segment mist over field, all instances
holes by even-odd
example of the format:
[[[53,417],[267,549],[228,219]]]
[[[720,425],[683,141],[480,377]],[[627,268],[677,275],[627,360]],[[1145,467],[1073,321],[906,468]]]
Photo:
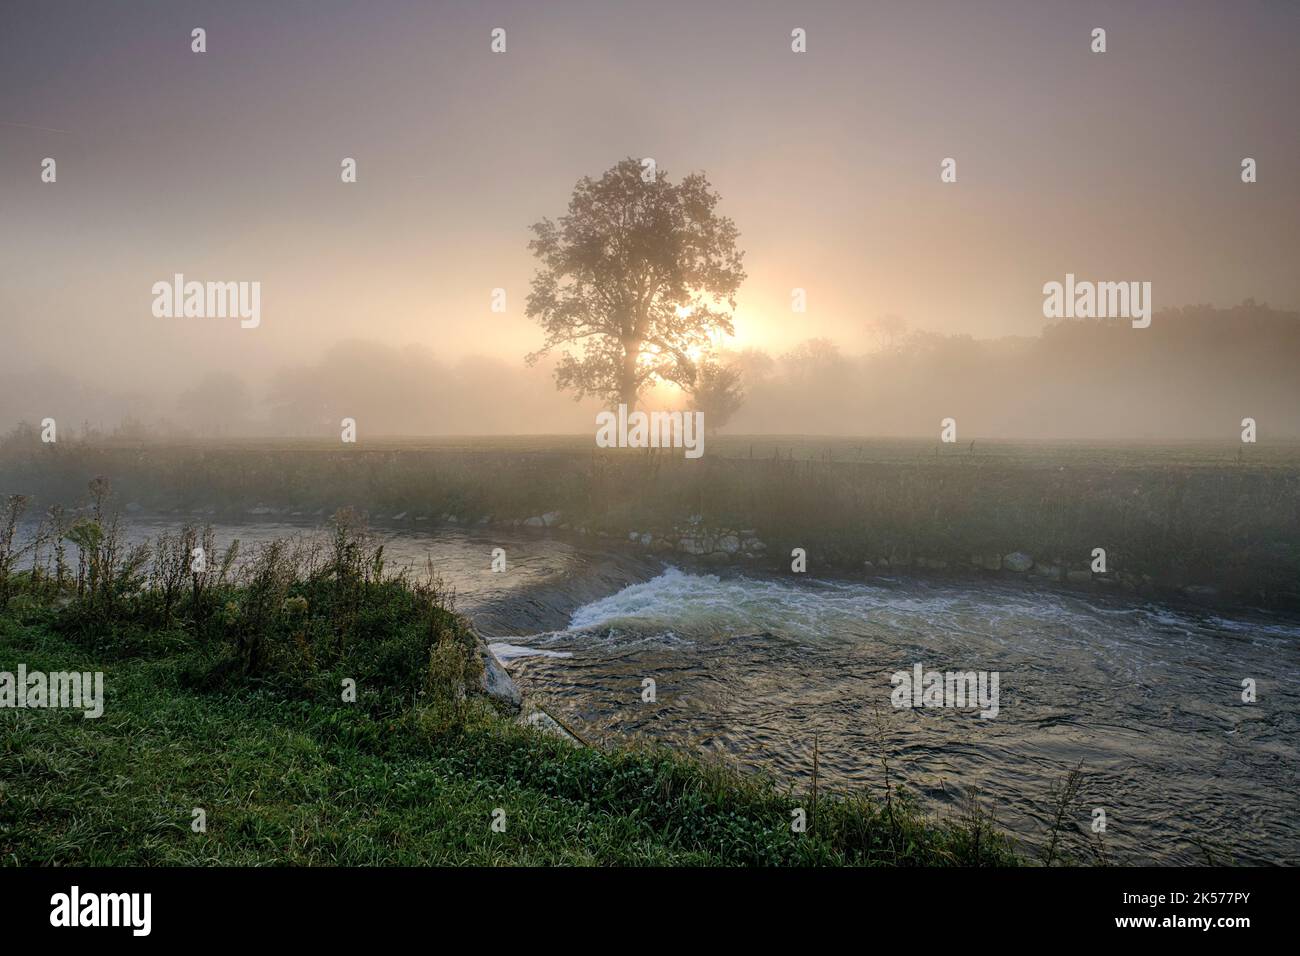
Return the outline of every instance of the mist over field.
[[[733,434],[794,434],[930,438],[944,418],[958,413],[966,439],[1154,440],[1234,440],[1243,417],[1253,417],[1272,439],[1300,439],[1300,314],[1248,302],[1231,309],[1196,307],[1156,312],[1150,329],[1136,330],[1125,320],[1063,320],[1048,324],[1040,336],[986,340],[909,330],[904,322],[864,322],[855,343],[812,338],[776,356],[760,349],[723,352],[723,361],[740,369],[744,400],[725,430]],[[284,367],[264,381],[253,382],[235,372],[209,372],[179,393],[136,391],[106,374],[100,381],[75,381],[52,370],[21,369],[12,354],[3,361],[12,366],[0,381],[0,426],[7,428],[53,415],[75,434],[87,422],[96,432],[140,438],[331,437],[343,416],[355,417],[371,436],[578,434],[591,432],[599,400],[576,401],[556,391],[548,366],[530,367],[483,355],[447,360],[420,346],[397,348],[360,338],[339,342],[313,361]],[[647,407],[690,407],[690,397],[671,387],[649,393]]]
[[[937,434],[940,420],[958,413],[965,438],[1096,440],[1233,440],[1243,417],[1253,417],[1272,439],[1300,439],[1300,314],[1248,302],[1231,309],[1195,307],[1157,312],[1150,329],[1135,330],[1124,320],[1064,320],[1048,324],[1040,336],[985,340],[907,330],[905,323],[864,323],[855,343],[813,338],[775,356],[760,349],[725,352],[724,361],[740,369],[745,400],[725,429],[732,434],[798,434],[929,438]],[[449,361],[422,347],[395,348],[359,338],[337,343],[314,361],[284,367],[265,381],[253,382],[235,372],[210,372],[179,393],[133,391],[126,382],[75,382],[53,371],[12,368],[0,380],[0,424],[6,428],[52,415],[77,431],[85,422],[101,433],[154,437],[333,437],[343,416],[355,417],[371,436],[578,434],[591,431],[598,400],[575,401],[556,391],[547,367],[528,368],[484,355]],[[645,398],[648,407],[690,407],[689,395],[662,387]]]
[[[857,4],[828,0],[801,5],[808,52],[792,53],[788,10],[736,0],[609,9],[595,2],[462,4],[389,3],[380,17],[349,3],[319,2],[305,19],[293,5],[176,3],[147,5],[128,22],[109,6],[57,1],[5,13],[0,75],[0,170],[3,174],[0,428],[53,416],[63,427],[183,435],[326,435],[354,416],[362,435],[591,433],[598,401],[575,402],[548,380],[558,354],[524,365],[543,337],[529,309],[532,224],[559,214],[579,177],[597,176],[624,157],[652,157],[667,180],[705,172],[746,256],[730,334],[714,334],[709,347],[744,364],[746,397],[726,431],[933,437],[942,417],[957,416],[962,437],[1227,439],[1248,415],[1271,437],[1297,436],[1295,309],[1300,308],[1300,279],[1294,266],[1300,125],[1288,121],[1299,81],[1292,4],[1179,3],[1176,38],[1160,6],[1102,2],[1087,11],[1009,0],[991,12],[963,2]],[[1069,273],[1096,280],[1149,280],[1157,314],[1150,329],[1053,324],[1043,317],[1043,285]],[[257,280],[263,289],[260,324],[150,315],[150,285],[180,272],[195,280]],[[670,408],[689,403],[680,390],[649,384],[646,401]],[[1123,42],[1101,55],[1084,42],[1101,22]],[[483,38],[504,23],[514,41],[496,54]],[[199,23],[212,46],[194,54],[188,38]],[[41,182],[44,159],[58,160],[58,182]],[[1256,181],[1241,181],[1243,156],[1259,163]],[[356,162],[355,182],[339,181],[343,158]],[[791,310],[793,289],[807,292],[806,311]],[[488,307],[495,288],[507,294],[500,313]],[[1278,313],[1236,305],[1252,297]],[[948,157],[956,180],[939,179]]]

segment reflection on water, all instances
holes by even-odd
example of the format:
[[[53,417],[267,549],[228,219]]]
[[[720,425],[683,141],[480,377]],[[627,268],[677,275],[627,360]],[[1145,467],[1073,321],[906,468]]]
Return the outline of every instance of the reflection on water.
[[[1116,862],[1204,863],[1205,849],[1236,863],[1300,863],[1300,805],[1296,785],[1300,622],[1258,616],[1222,616],[1008,585],[887,580],[853,583],[756,574],[688,572],[601,543],[484,529],[387,532],[388,559],[420,566],[428,556],[526,691],[537,695],[584,736],[641,734],[696,751],[717,752],[802,790],[810,769],[813,736],[819,737],[821,781],[829,787],[882,789],[881,755],[899,780],[935,811],[956,811],[965,789],[976,786],[1001,825],[1032,844],[1045,830],[1051,784],[1083,760],[1086,810],[1076,823],[1087,829],[1092,806],[1106,808],[1106,847]],[[1000,713],[984,721],[972,710],[893,710],[889,675],[918,663],[929,669],[1000,671]],[[247,544],[303,529],[271,523],[218,527],[219,543],[237,535]],[[506,548],[507,573],[489,571],[493,547]],[[1258,683],[1258,704],[1240,701],[1245,677]],[[137,521],[132,537],[147,538],[166,525]],[[642,703],[644,678],[656,681],[656,702]]]
[[[821,778],[839,787],[883,787],[882,752],[893,775],[935,807],[956,809],[966,787],[977,786],[1002,824],[1032,844],[1047,827],[1051,783],[1083,760],[1087,809],[1077,823],[1087,828],[1092,806],[1106,808],[1108,851],[1120,862],[1204,863],[1205,850],[1241,863],[1296,861],[1300,838],[1296,777],[1300,623],[1226,618],[1099,602],[1091,597],[1005,586],[890,581],[868,584],[687,573],[670,568],[655,578],[576,609],[569,628],[515,642],[574,654],[570,660],[522,658],[511,665],[526,687],[557,700],[567,718],[588,732],[645,733],[696,749],[723,752],[784,782],[808,775],[814,734],[819,736]],[[936,670],[983,670],[1000,672],[1000,713],[986,721],[970,710],[894,710],[890,703],[890,675],[917,663]],[[1241,679],[1256,680],[1261,700],[1252,706],[1241,702]],[[656,680],[657,702],[641,703],[641,680]]]

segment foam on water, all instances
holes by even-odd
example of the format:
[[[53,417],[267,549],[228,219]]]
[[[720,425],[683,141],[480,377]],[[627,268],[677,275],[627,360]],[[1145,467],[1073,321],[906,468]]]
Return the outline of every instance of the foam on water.
[[[994,644],[1010,644],[1021,650],[1040,642],[1093,647],[1097,652],[1123,643],[1130,651],[1215,636],[1229,636],[1264,642],[1300,639],[1300,625],[1290,622],[1234,621],[1218,616],[1199,617],[1158,606],[1110,606],[1067,592],[969,584],[937,585],[918,582],[872,584],[804,578],[798,581],[767,577],[688,573],[670,566],[662,574],[577,608],[570,618],[570,630],[612,629],[636,634],[659,631],[683,635],[737,635],[763,633],[798,640],[841,640],[868,635],[938,632]]]
[[[519,645],[503,642],[491,642],[488,647],[498,659],[503,662],[531,656],[558,658],[568,658],[573,656],[571,652],[556,651]]]
[[[578,607],[566,628],[535,635],[520,643],[573,653],[571,658],[520,657],[510,666],[524,687],[547,695],[586,733],[646,734],[693,751],[712,750],[787,781],[806,775],[811,735],[821,735],[823,781],[856,790],[880,785],[875,769],[882,744],[875,720],[885,721],[884,743],[895,777],[932,808],[953,807],[963,788],[978,787],[999,806],[1002,823],[1032,845],[1048,824],[1051,791],[1081,761],[1092,795],[1125,824],[1108,837],[1108,850],[1122,862],[1196,863],[1205,860],[1201,844],[1210,833],[1220,856],[1244,864],[1300,858],[1300,804],[1293,785],[1300,760],[1300,622],[1282,617],[1133,602],[1126,597],[967,579],[837,581],[790,575],[692,573],[670,566],[660,574]],[[1002,701],[998,718],[984,721],[970,714],[892,709],[890,674],[920,662],[928,668],[999,671]],[[1241,680],[1248,677],[1259,682],[1260,703],[1241,701]],[[640,697],[645,678],[655,679],[658,699],[648,704]]]

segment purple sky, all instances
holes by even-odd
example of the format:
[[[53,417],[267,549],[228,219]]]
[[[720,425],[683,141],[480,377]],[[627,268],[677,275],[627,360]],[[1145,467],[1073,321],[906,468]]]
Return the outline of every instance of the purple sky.
[[[518,362],[541,338],[522,311],[531,271],[528,224],[563,211],[574,182],[627,156],[653,156],[669,176],[704,169],[740,229],[749,277],[740,294],[736,344],[782,351],[810,336],[829,336],[851,352],[867,348],[866,321],[893,312],[920,329],[980,336],[1035,335],[1043,325],[1041,285],[1070,271],[1086,279],[1152,281],[1155,306],[1237,303],[1249,295],[1282,308],[1300,308],[1300,4],[1288,2],[679,2],[474,2],[70,3],[9,0],[0,10],[0,372],[49,368],[86,380],[174,389],[212,369],[260,378],[353,337],[428,348],[449,359],[480,353]],[[150,285],[177,272],[196,278],[262,282],[262,327],[153,318]],[[359,183],[339,183],[342,157],[358,159]],[[807,288],[808,313],[790,314],[790,288]],[[1243,156],[1259,161],[1259,183],[1240,183]],[[958,183],[939,183],[939,162],[957,158]],[[490,29],[508,30],[508,53],[489,52]],[[1089,52],[1091,28],[1107,29],[1108,53]],[[790,29],[807,29],[808,53],[790,53]],[[509,292],[506,315],[488,311],[492,288]],[[40,183],[40,161],[57,158],[58,183]],[[190,52],[192,27],[207,29],[207,53]]]

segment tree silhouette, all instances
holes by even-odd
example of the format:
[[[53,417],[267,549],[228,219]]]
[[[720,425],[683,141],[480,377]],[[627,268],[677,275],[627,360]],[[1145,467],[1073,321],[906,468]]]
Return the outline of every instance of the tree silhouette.
[[[577,183],[565,215],[556,222],[546,218],[535,224],[529,247],[541,264],[533,279],[526,311],[546,332],[542,348],[526,357],[530,365],[553,349],[566,346],[554,372],[557,388],[634,406],[641,390],[657,381],[669,381],[689,390],[695,383],[697,355],[704,353],[716,333],[733,334],[734,294],[745,277],[734,222],[714,212],[719,197],[702,173],[690,174],[674,184],[661,172],[629,157],[595,180],[586,176]]]
[[[867,329],[876,338],[880,351],[894,351],[897,345],[907,331],[907,323],[904,318],[895,314],[883,314],[867,322]]]
[[[707,432],[712,435],[725,426],[744,403],[745,391],[742,382],[742,371],[737,365],[731,364],[724,365],[709,358],[699,364],[697,377],[693,390],[696,409],[704,413],[704,421]]]

